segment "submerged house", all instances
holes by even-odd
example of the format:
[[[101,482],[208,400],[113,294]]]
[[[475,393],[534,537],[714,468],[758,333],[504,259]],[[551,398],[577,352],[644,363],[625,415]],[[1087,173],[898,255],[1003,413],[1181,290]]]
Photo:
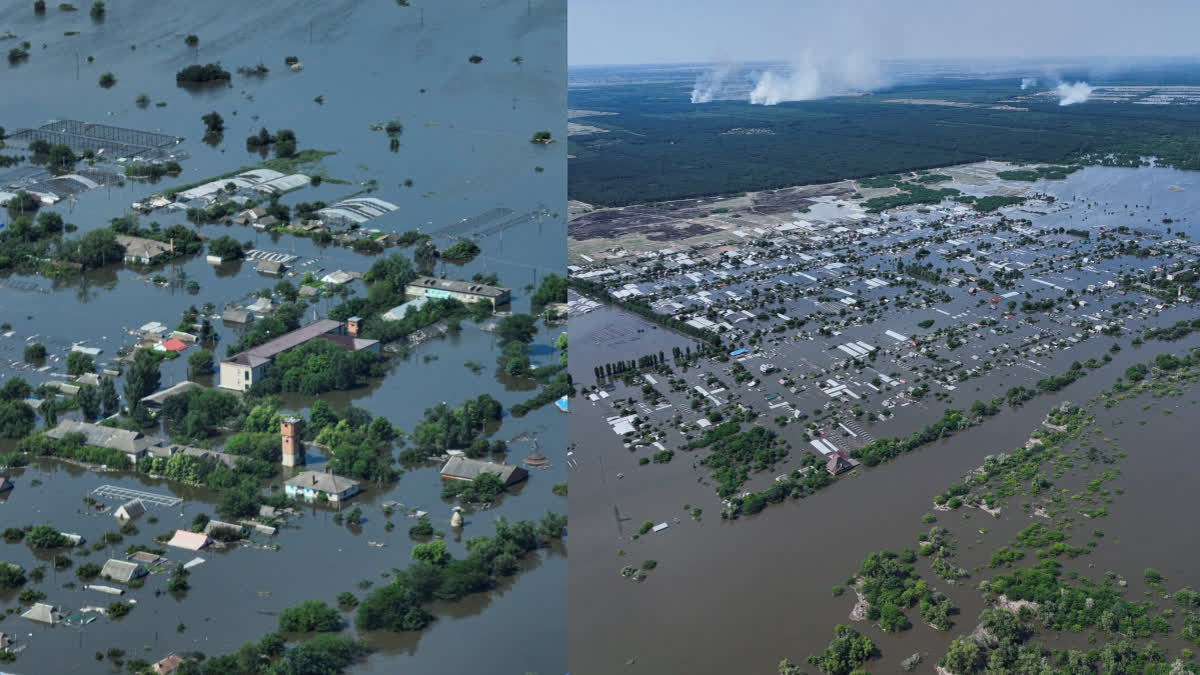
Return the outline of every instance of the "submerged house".
[[[124,235],[116,235],[116,240],[125,250],[124,258],[125,262],[144,264],[151,264],[173,252],[173,245],[155,240],[146,238]]]
[[[113,449],[125,453],[134,465],[142,457],[148,454],[150,447],[162,446],[163,440],[156,437],[148,437],[140,432],[133,431],[73,420],[64,419],[54,428],[46,432],[45,435],[56,440],[61,440],[69,434],[78,433],[84,435],[84,443],[91,446]]]
[[[148,570],[140,564],[127,561],[113,559],[109,559],[104,565],[101,571],[101,577],[107,579],[120,583],[129,584],[132,580],[140,578],[149,574]]]
[[[456,456],[452,456],[442,468],[441,475],[443,479],[471,481],[483,473],[497,474],[505,488],[518,483],[528,478],[528,471],[516,465],[500,464]]]
[[[860,463],[848,457],[844,452],[839,450],[831,455],[827,461],[826,467],[829,474],[835,476],[858,467]]]
[[[152,665],[152,671],[157,675],[166,675],[174,672],[182,665],[183,659],[178,655],[173,653]]]
[[[137,517],[145,513],[146,509],[144,503],[139,499],[135,498],[123,504],[115,510],[114,517],[120,520],[129,520]]]
[[[303,471],[285,482],[285,495],[294,498],[302,498],[309,502],[318,499],[323,495],[325,499],[332,503],[339,503],[360,492],[359,485],[357,481],[330,473],[311,471]]]
[[[198,551],[212,542],[206,534],[179,529],[175,533],[172,539],[166,543],[168,546],[185,549],[185,550]]]
[[[63,620],[63,615],[58,609],[51,605],[39,602],[34,604],[31,608],[22,614],[22,617],[42,623],[53,625]]]

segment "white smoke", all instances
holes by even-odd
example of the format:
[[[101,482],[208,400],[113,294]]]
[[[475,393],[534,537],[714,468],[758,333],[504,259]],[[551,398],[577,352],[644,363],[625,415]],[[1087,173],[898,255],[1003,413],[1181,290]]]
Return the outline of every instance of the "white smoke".
[[[1079,81],[1069,84],[1065,82],[1061,82],[1056,86],[1055,90],[1059,98],[1059,105],[1063,106],[1086,102],[1094,89],[1086,82]]]
[[[822,58],[809,49],[784,72],[769,70],[759,75],[749,97],[750,104],[773,105],[783,102],[811,100],[878,88],[884,83],[877,63],[861,54],[855,53]]]
[[[711,102],[721,91],[727,78],[735,69],[734,65],[726,63],[717,65],[697,76],[695,84],[691,94],[691,100],[693,104]]]
[[[1020,90],[1026,90],[1037,86],[1038,82],[1037,78],[1022,78],[1020,86]]]

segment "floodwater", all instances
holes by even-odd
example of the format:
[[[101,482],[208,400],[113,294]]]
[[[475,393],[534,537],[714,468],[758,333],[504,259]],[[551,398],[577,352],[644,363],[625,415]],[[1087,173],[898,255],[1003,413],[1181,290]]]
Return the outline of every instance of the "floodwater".
[[[53,207],[82,232],[100,226],[152,192],[260,162],[243,144],[260,127],[294,129],[301,147],[338,151],[319,166],[327,175],[350,182],[300,188],[280,201],[335,201],[376,180],[373,196],[399,205],[398,211],[363,224],[386,232],[416,229],[433,234],[440,248],[452,243],[440,231],[495,208],[511,209],[513,217],[480,223],[474,232],[484,253],[470,264],[437,269],[453,279],[491,272],[513,290],[513,311],[529,311],[528,286],[565,267],[565,144],[529,144],[536,129],[565,139],[565,3],[552,0],[492,0],[402,7],[394,3],[213,3],[190,7],[109,5],[106,21],[94,24],[85,10],[68,14],[51,5],[41,19],[26,5],[0,7],[0,28],[34,44],[28,62],[4,70],[7,87],[31,93],[0,100],[0,116],[9,133],[53,119],[76,119],[182,136],[184,173],[176,179],[93,190]],[[441,501],[437,466],[409,470],[394,486],[369,488],[353,501],[368,518],[359,529],[334,524],[329,510],[313,509],[274,539],[280,551],[245,549],[199,554],[209,561],[192,570],[192,591],[180,599],[152,594],[166,583],[160,575],[129,595],[139,605],[127,618],[75,627],[44,628],[12,616],[3,623],[29,645],[10,670],[47,673],[70,664],[73,672],[108,672],[91,654],[115,646],[152,661],[171,651],[227,652],[278,627],[273,612],[308,599],[332,600],[342,590],[362,595],[358,581],[385,582],[380,573],[408,565],[408,520],[397,512],[394,532],[385,532],[381,502],[394,501],[425,510],[445,529],[452,505]],[[12,325],[13,336],[0,338],[0,377],[19,376],[36,383],[63,373],[62,357],[74,342],[104,349],[96,362],[105,363],[133,339],[125,332],[154,320],[173,327],[188,305],[243,303],[278,279],[257,274],[251,261],[213,266],[200,255],[172,262],[151,273],[199,282],[200,293],[150,284],[118,265],[66,281],[12,274],[0,278],[0,318]],[[433,609],[440,619],[422,633],[365,636],[377,650],[356,672],[561,672],[566,661],[566,541],[529,558],[524,572],[492,592]],[[496,378],[496,338],[468,320],[461,335],[430,341],[390,364],[387,376],[360,389],[322,396],[335,409],[358,405],[408,431],[430,405],[490,393],[508,407],[535,392]],[[82,497],[102,484],[184,496],[183,507],[151,509],[156,525],[139,519],[140,536],[128,538],[118,549],[186,524],[200,511],[213,513],[212,494],[130,474],[97,474],[52,462],[14,472],[18,488],[0,499],[0,523],[50,523],[93,540],[117,525],[110,515],[81,515]],[[527,519],[567,508],[550,486],[565,479],[566,415],[549,405],[520,419],[506,418],[493,437],[510,441],[512,462],[532,451],[531,436],[553,464],[494,507],[469,516],[465,536],[490,534],[494,518]],[[296,270],[367,271],[374,258],[296,237],[263,234],[242,226],[201,226],[203,236],[227,234],[263,250],[296,255]],[[271,72],[260,80],[235,74],[231,87],[191,92],[175,86],[173,73],[186,65],[214,61],[231,70],[264,62]],[[67,610],[109,602],[107,595],[60,587],[73,571],[34,585]],[[20,368],[21,348],[35,338],[60,358],[46,374]],[[226,120],[222,142],[203,144],[201,115],[214,109]],[[535,341],[534,362],[558,359],[551,346],[561,329],[542,328]],[[0,544],[0,558],[31,568],[37,564],[27,546]],[[403,122],[399,151],[390,152],[386,134],[369,126],[390,120]],[[186,378],[186,358],[163,363],[164,387]],[[240,330],[217,321],[219,357]],[[140,223],[178,224],[184,216],[158,210]],[[497,231],[496,224],[542,208],[546,214]],[[104,90],[95,81],[103,71],[116,74],[117,86]],[[314,397],[287,397],[288,407],[306,411]],[[291,73],[282,62],[298,55],[305,69]],[[134,105],[141,91],[166,107]],[[321,316],[338,300],[323,300],[309,310]],[[188,33],[201,40],[194,50],[183,43]],[[478,375],[463,365],[470,360],[485,366]],[[462,542],[451,541],[452,552],[463,554]],[[192,558],[171,550],[174,562]]]
[[[570,667],[574,673],[771,673],[785,656],[799,663],[828,644],[835,623],[846,623],[854,598],[831,596],[830,587],[844,583],[870,551],[913,547],[932,497],[992,455],[1021,445],[1051,407],[1064,400],[1083,402],[1111,384],[1131,363],[1150,361],[1157,352],[1180,353],[1200,343],[1196,335],[1177,342],[1129,346],[1128,336],[1140,332],[1141,322],[1130,324],[1113,361],[1056,394],[1040,396],[966,431],[877,467],[861,469],[813,496],[731,522],[719,519],[721,507],[706,469],[691,464],[699,458],[677,450],[671,463],[640,466],[603,418],[616,414],[608,404],[578,400],[572,415],[571,516],[576,541],[570,579]],[[1178,496],[1191,492],[1186,480],[1200,460],[1176,452],[1187,444],[1196,391],[1140,411],[1144,401],[1128,401],[1116,410],[1098,410],[1099,426],[1130,456],[1119,464],[1124,473],[1113,486],[1123,488],[1100,527],[1107,533],[1097,552],[1067,565],[1094,578],[1109,568],[1131,579],[1130,599],[1144,591],[1138,575],[1147,566],[1165,571],[1172,589],[1200,581],[1184,561],[1195,557],[1195,526],[1169,535],[1147,524],[1186,505]],[[1167,209],[1178,223],[1198,196],[1190,189],[1195,174],[1157,170],[1088,169],[1069,181],[1036,186],[1068,200],[1074,195],[1120,208],[1127,194],[1131,208],[1152,184],[1154,224]],[[942,402],[927,401],[898,410],[894,420],[864,425],[875,437],[904,435],[937,419],[945,407],[964,407],[1052,373],[1063,373],[1071,362],[1102,357],[1111,339],[1091,339],[1037,358],[1043,374],[1020,368],[965,381]],[[605,308],[571,321],[572,372],[577,383],[593,382],[592,366],[658,351],[664,342],[653,332],[637,333],[644,321]],[[930,672],[951,636],[969,632],[982,605],[972,581],[951,590],[926,570],[926,579],[951,595],[961,612],[950,635],[939,635],[922,625],[893,637],[874,626],[854,624],[879,644],[884,657],[867,665],[872,672],[900,672],[899,661],[917,651],[923,654],[922,672]],[[1012,508],[1007,517],[982,525],[979,512],[960,526],[960,564],[970,570],[1029,521],[1028,516]],[[650,559],[658,563],[642,584],[621,577],[619,569]],[[1050,647],[1088,647],[1079,636],[1041,637]],[[827,343],[868,338],[884,330],[877,323],[856,334],[853,329]],[[642,521],[668,522],[668,530],[631,539]],[[745,489],[761,489],[791,466],[779,466],[772,473],[755,476]],[[890,314],[883,322],[899,331],[927,314],[905,313],[896,324]],[[793,457],[808,450],[794,425],[782,433],[793,442]],[[1148,319],[1152,326],[1192,316],[1176,309]],[[640,397],[639,391],[618,384],[612,398]],[[619,350],[597,343],[603,336],[624,336]],[[974,543],[978,526],[990,528],[982,546]],[[688,516],[685,505],[704,509],[699,522]],[[1125,217],[1119,224],[1166,229]],[[957,301],[945,308],[955,313],[975,303]],[[703,364],[698,370],[721,374],[721,364]],[[656,424],[676,413],[671,409],[651,417]],[[1173,406],[1175,415],[1163,416],[1161,406]],[[1112,419],[1123,419],[1123,426],[1108,429]],[[683,375],[693,384],[696,368]],[[1177,650],[1175,639],[1158,639]],[[1108,261],[1106,269],[1129,261]],[[761,391],[776,391],[768,381]]]
[[[570,579],[570,670],[583,674],[616,672],[769,673],[785,655],[797,662],[825,647],[835,623],[845,623],[853,599],[831,597],[830,586],[843,583],[871,551],[912,547],[932,496],[992,455],[1022,444],[1050,407],[1063,400],[1082,401],[1110,385],[1128,365],[1162,351],[1182,352],[1200,342],[1194,339],[1123,351],[1108,365],[1054,396],[1040,397],[968,431],[845,479],[807,499],[767,508],[761,515],[722,522],[713,486],[698,482],[708,471],[687,467],[694,458],[678,451],[670,464],[639,467],[603,419],[605,414],[577,402],[570,426],[578,468],[570,471],[572,528],[575,537]],[[1132,580],[1146,565],[1173,569],[1172,587],[1200,581],[1187,576],[1178,545],[1191,539],[1138,534],[1139,524],[1176,505],[1186,486],[1164,487],[1155,461],[1139,455],[1140,448],[1152,448],[1165,460],[1167,449],[1186,446],[1188,427],[1173,416],[1171,425],[1159,425],[1157,412],[1148,426],[1131,426],[1127,423],[1119,446],[1131,454],[1118,485],[1127,491],[1110,510],[1118,515],[1102,525],[1127,545],[1101,549],[1107,563],[1096,567],[1120,571]],[[885,652],[884,664],[871,664],[872,671],[899,672],[898,661],[918,650],[934,660],[944,652],[945,638],[919,627],[893,639],[861,625]],[[926,424],[941,414],[930,411],[874,431],[878,435],[898,435]],[[648,559],[659,561],[645,582],[635,583],[618,575],[620,567]],[[973,590],[953,596],[967,626],[982,607]],[[669,529],[631,541],[638,524],[646,520],[671,523]],[[586,377],[583,359],[573,343],[576,380]],[[699,506],[705,511],[698,522],[689,517],[683,505]],[[989,541],[988,553],[1005,541],[996,533]],[[618,398],[634,393],[620,386],[612,395]],[[1136,503],[1138,516],[1127,513]]]

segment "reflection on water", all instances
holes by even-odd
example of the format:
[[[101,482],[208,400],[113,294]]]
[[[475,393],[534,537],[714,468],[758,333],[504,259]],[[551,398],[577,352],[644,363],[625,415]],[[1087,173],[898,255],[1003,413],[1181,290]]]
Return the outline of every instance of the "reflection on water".
[[[34,96],[0,96],[0,116],[9,132],[53,119],[78,119],[183,136],[188,158],[178,178],[92,190],[54,208],[83,233],[129,211],[129,205],[154,192],[260,162],[261,156],[246,152],[243,139],[261,129],[295,129],[300,147],[336,150],[321,166],[329,180],[285,194],[281,203],[337,201],[375,181],[375,195],[401,208],[364,226],[388,232],[418,229],[429,233],[500,206],[522,214],[543,205],[558,215],[479,238],[484,255],[449,275],[495,274],[514,291],[514,312],[528,309],[524,285],[564,266],[565,143],[537,148],[527,141],[533,130],[548,129],[565,140],[565,3],[560,0],[453,2],[406,9],[393,3],[300,2],[109,5],[107,20],[95,25],[52,9],[38,18],[26,4],[0,3],[0,23],[24,40],[44,44],[25,64],[5,70],[7,86]],[[13,670],[48,673],[69,662],[76,672],[109,672],[91,656],[114,645],[153,661],[171,651],[227,652],[276,628],[278,610],[306,599],[332,600],[341,590],[363,595],[359,582],[386,583],[381,574],[409,563],[408,518],[394,513],[395,530],[387,532],[381,502],[395,501],[429,511],[437,527],[447,530],[451,504],[440,499],[439,466],[410,469],[393,487],[369,489],[354,502],[368,518],[358,531],[332,523],[332,510],[307,506],[297,529],[285,528],[276,538],[280,551],[247,549],[201,554],[208,561],[192,570],[192,590],[181,598],[152,594],[164,581],[156,577],[132,594],[139,606],[121,621],[99,620],[83,628],[19,626],[33,634]],[[194,296],[180,284],[159,287],[118,265],[55,281],[28,275],[4,274],[8,283],[32,282],[45,292],[0,287],[0,316],[13,325],[14,337],[0,339],[0,373],[42,382],[63,369],[61,357],[47,373],[9,369],[24,340],[33,336],[60,358],[75,341],[103,349],[98,362],[107,362],[131,339],[127,331],[154,320],[175,327],[185,307],[245,302],[276,281],[241,261],[212,266],[200,254],[148,272],[201,285]],[[358,669],[364,672],[560,672],[566,660],[565,608],[566,548],[545,551],[525,562],[530,571],[502,584],[499,590],[438,611],[446,616],[420,635],[368,636],[382,650]],[[529,397],[529,391],[509,391],[492,374],[498,351],[491,335],[465,321],[462,337],[431,341],[362,389],[322,396],[334,409],[356,404],[409,430],[430,404],[491,392],[508,407]],[[2,522],[53,524],[91,539],[118,528],[111,516],[84,512],[82,498],[105,483],[183,496],[179,509],[155,509],[135,522],[141,534],[86,559],[97,562],[215,510],[209,493],[132,474],[97,474],[53,461],[14,472],[19,486],[0,500]],[[197,229],[205,237],[228,235],[261,249],[298,255],[299,270],[367,271],[373,258],[301,238],[260,233],[246,226],[205,225]],[[529,519],[566,506],[549,488],[566,477],[564,467],[541,472],[494,508],[473,514],[464,536],[489,534],[494,518]],[[565,416],[549,407],[519,419],[506,418],[496,435],[506,439],[532,433],[556,463],[566,442]],[[188,64],[219,61],[229,70],[264,62],[271,70],[264,78],[235,75],[231,87],[176,88],[172,74]],[[62,587],[75,573],[49,571],[41,589],[65,608],[99,603],[95,593]],[[402,121],[406,130],[398,153],[370,125],[393,118]],[[0,557],[32,568],[36,557],[25,545],[0,544]],[[223,138],[203,139],[202,114],[216,110],[226,122]],[[186,377],[186,358],[163,362],[164,387]],[[243,329],[216,321],[219,357]],[[185,222],[183,213],[159,211],[140,220],[166,226]],[[105,91],[94,84],[103,71],[116,73],[118,85]],[[285,56],[297,55],[306,67],[294,73],[282,64]],[[312,397],[287,397],[287,405],[307,410]],[[195,50],[184,45],[182,36],[194,33],[201,39]],[[479,375],[461,365],[468,360],[486,365]],[[142,108],[134,101],[142,91],[155,103]],[[465,62],[472,51],[487,57],[477,66]],[[542,330],[536,341],[550,343],[558,333]],[[464,541],[451,539],[450,549],[461,556]],[[335,301],[322,300],[313,308],[325,312]],[[540,636],[536,644],[517,644],[528,635]]]

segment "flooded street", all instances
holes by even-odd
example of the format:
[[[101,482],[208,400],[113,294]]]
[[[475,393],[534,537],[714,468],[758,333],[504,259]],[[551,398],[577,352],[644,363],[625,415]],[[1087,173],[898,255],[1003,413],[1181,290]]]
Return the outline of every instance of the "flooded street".
[[[1188,308],[1152,311],[1126,323],[1119,352],[1108,351],[1114,340],[1098,334],[983,375],[938,388],[937,401],[926,398],[895,408],[893,417],[853,427],[871,438],[904,437],[937,420],[946,408],[964,408],[1069,369],[1073,361],[1112,359],[1060,391],[1035,397],[975,426],[874,467],[861,467],[820,492],[733,520],[723,520],[710,469],[697,463],[709,450],[681,451],[683,439],[669,421],[674,416],[697,417],[661,372],[653,375],[672,407],[655,409],[642,403],[624,405],[666,432],[661,442],[675,451],[670,463],[645,463],[646,447],[627,449],[607,418],[619,416],[611,401],[642,398],[645,390],[618,382],[596,401],[579,400],[572,415],[571,515],[575,537],[570,585],[571,613],[570,670],[575,673],[773,673],[784,656],[796,663],[823,649],[855,603],[852,596],[833,597],[831,586],[844,584],[871,551],[913,549],[931,498],[981,464],[984,458],[1022,445],[1050,408],[1064,401],[1083,403],[1124,375],[1125,368],[1165,352],[1180,354],[1200,344],[1198,337],[1130,346],[1129,336],[1195,316]],[[1194,387],[1179,397],[1154,402],[1136,398],[1110,410],[1097,407],[1097,427],[1126,453],[1109,517],[1095,524],[1108,534],[1095,553],[1066,562],[1066,568],[1094,578],[1110,569],[1130,579],[1130,600],[1142,594],[1141,571],[1148,566],[1162,570],[1172,588],[1200,583],[1179,544],[1194,539],[1194,526],[1168,536],[1143,524],[1176,509],[1200,460],[1184,452],[1198,395]],[[1169,170],[1092,167],[1064,181],[1040,181],[1032,189],[1079,201],[1061,212],[1032,219],[1048,226],[1102,218],[1104,224],[1164,228],[1163,217],[1173,217],[1173,228],[1195,234],[1197,225],[1186,217],[1200,202],[1194,174]],[[1000,314],[969,297],[955,297],[934,307],[906,309],[807,343],[791,339],[756,345],[746,367],[757,373],[757,364],[767,360],[797,375],[827,365],[837,344],[862,340],[879,345],[884,328],[913,336],[921,319],[981,321]],[[571,319],[572,371],[576,383],[595,383],[592,367],[696,343],[606,306]],[[942,582],[924,566],[918,569],[961,610],[949,635],[919,625],[895,636],[867,622],[852,625],[875,641],[884,656],[865,665],[873,672],[903,672],[899,661],[918,651],[924,660],[917,672],[930,672],[951,637],[969,633],[983,604],[975,587],[986,571],[955,587]],[[764,490],[810,449],[798,423],[777,429],[762,398],[771,394],[790,400],[795,410],[816,414],[829,397],[776,385],[771,375],[758,386],[735,385],[720,396],[758,409],[758,425],[770,426],[790,443],[791,455],[766,473],[751,473],[744,490]],[[960,536],[959,563],[972,571],[1031,521],[1019,508],[1010,508],[996,521],[973,509],[968,520],[940,518]],[[1093,262],[1095,269],[1033,274],[1071,288],[1099,283],[1123,267],[1148,265],[1148,260],[1121,257]],[[667,360],[687,388],[703,384],[707,371],[728,383],[729,364],[703,359],[698,367],[682,368]],[[984,335],[953,352],[955,360],[986,359],[1000,339]],[[1084,635],[1071,634],[1036,637],[1050,648],[1089,648]],[[901,367],[906,378],[919,369],[890,355],[860,370],[887,373]],[[644,560],[657,561],[640,584],[619,574],[624,565],[640,566]],[[1128,215],[1152,194],[1152,225]],[[1056,317],[1041,324],[1070,336],[1069,319]],[[809,311],[803,301],[777,311],[796,317]],[[637,536],[644,521],[668,524],[666,529]],[[1157,640],[1173,651],[1184,645],[1175,634]],[[753,283],[720,286],[744,298]],[[1111,302],[1100,298],[1085,309],[1099,316]],[[889,255],[860,264],[893,265]],[[877,394],[859,390],[871,398],[869,410],[878,410]],[[1041,291],[1027,280],[1023,288],[1037,298]],[[841,446],[849,439],[826,437]]]
[[[362,225],[385,232],[419,230],[444,249],[458,237],[473,236],[483,253],[466,265],[439,263],[434,273],[459,280],[492,273],[513,292],[512,312],[529,312],[531,288],[565,265],[565,145],[528,142],[537,129],[565,139],[565,2],[513,1],[405,6],[394,3],[221,3],[183,7],[110,3],[104,22],[51,7],[39,18],[28,4],[0,6],[0,28],[33,43],[27,61],[4,69],[7,86],[32,93],[0,100],[0,119],[9,134],[56,119],[74,119],[183,137],[183,174],[151,184],[139,181],[83,192],[50,208],[83,233],[131,212],[131,204],[154,193],[262,162],[243,142],[260,128],[295,130],[299,148],[335,151],[316,166],[298,166],[299,173],[321,173],[327,180],[283,195],[280,203],[334,202],[363,190],[400,208]],[[191,591],[178,598],[163,592],[166,574],[151,575],[144,588],[126,593],[138,606],[123,619],[47,628],[15,616],[4,617],[0,631],[18,634],[27,647],[6,671],[41,674],[71,663],[71,672],[111,672],[91,655],[114,646],[152,662],[171,652],[227,653],[278,628],[277,611],[309,599],[330,602],[343,590],[362,597],[410,560],[408,507],[429,511],[436,529],[447,530],[453,502],[442,500],[439,466],[435,463],[408,469],[393,486],[369,486],[349,504],[364,509],[362,527],[335,524],[330,508],[312,507],[275,537],[256,537],[280,550],[244,548],[198,554],[207,561],[191,570]],[[34,384],[65,377],[65,353],[76,343],[101,349],[96,365],[106,365],[133,339],[127,332],[155,320],[173,328],[189,306],[247,304],[280,278],[257,273],[252,260],[210,265],[202,252],[152,269],[173,282],[161,287],[120,264],[57,281],[30,274],[0,273],[0,318],[13,328],[0,339],[0,380],[19,376]],[[354,673],[562,672],[566,661],[566,543],[565,539],[522,560],[522,571],[492,591],[429,607],[438,619],[423,632],[361,635],[374,651]],[[497,337],[464,320],[461,334],[432,340],[387,363],[386,374],[364,387],[320,396],[337,411],[356,405],[408,432],[428,407],[490,393],[507,408],[535,394],[528,383],[515,386],[497,377]],[[12,471],[17,488],[0,496],[0,520],[6,527],[47,522],[92,541],[119,525],[111,515],[87,514],[82,499],[103,484],[183,497],[180,507],[153,507],[135,522],[141,533],[75,564],[122,556],[126,546],[190,524],[196,513],[215,514],[212,493],[130,473],[95,473],[50,460]],[[453,556],[463,556],[466,537],[492,534],[496,517],[517,521],[566,511],[566,498],[552,494],[551,485],[565,480],[566,415],[547,405],[519,419],[507,415],[491,438],[508,441],[514,464],[537,447],[551,463],[489,509],[469,514],[463,536],[446,541]],[[241,224],[196,226],[202,237],[230,236],[262,251],[294,256],[296,272],[366,272],[376,257],[286,234],[267,234]],[[173,75],[185,65],[218,61],[229,71],[263,62],[271,72],[262,78],[234,74],[232,85],[193,91],[176,86]],[[100,593],[62,586],[76,574],[51,568],[38,588],[67,613],[113,599]],[[564,329],[539,325],[531,357],[535,365],[559,359],[551,345]],[[33,340],[47,345],[51,368],[39,373],[22,364],[22,347]],[[0,543],[0,559],[31,569],[41,563],[27,545]],[[222,139],[203,143],[201,115],[216,110],[226,121]],[[245,328],[215,320],[218,359]],[[162,363],[163,387],[187,379],[186,357]],[[140,225],[188,223],[182,212],[161,209],[140,217]],[[394,120],[404,125],[393,153],[386,132],[370,128]],[[304,414],[316,398],[289,394],[284,407]],[[20,180],[30,165],[0,170],[0,185]],[[306,322],[342,301],[334,296],[309,307]],[[404,504],[385,531],[384,501]],[[108,90],[95,85],[102,72],[113,72],[118,83]],[[191,560],[191,552],[168,549],[171,563]],[[0,605],[16,606],[16,591],[0,593]],[[297,56],[304,69],[289,70],[284,57]],[[153,103],[142,109],[134,101],[144,91]],[[351,290],[365,295],[363,281],[350,281]],[[184,45],[188,33],[199,36],[197,47]],[[185,290],[185,280],[200,284],[196,294]],[[10,142],[6,155],[25,150]]]
[[[571,419],[577,469],[570,471],[573,549],[570,580],[570,605],[589,609],[570,613],[571,671],[585,674],[615,672],[771,673],[783,656],[800,663],[809,653],[819,653],[831,638],[833,623],[844,623],[854,599],[831,597],[830,587],[844,582],[870,551],[911,548],[924,527],[918,517],[931,509],[930,498],[980,464],[986,455],[1008,451],[1024,442],[1051,406],[1062,400],[1083,401],[1107,387],[1130,364],[1163,350],[1178,353],[1200,344],[1196,339],[1123,352],[1110,364],[1053,397],[1039,398],[940,442],[844,479],[812,496],[733,521],[722,520],[713,488],[697,481],[709,471],[690,467],[694,457],[680,452],[670,464],[639,467],[597,411],[576,410]],[[1185,533],[1163,538],[1137,524],[1175,507],[1200,459],[1177,450],[1188,445],[1187,413],[1194,415],[1194,389],[1179,401],[1182,413],[1144,427],[1125,424],[1117,444],[1130,454],[1117,485],[1125,489],[1103,526],[1112,538],[1093,556],[1077,560],[1137,578],[1144,567],[1172,568],[1172,587],[1200,583],[1177,546],[1193,539]],[[866,631],[885,654],[882,661],[869,663],[872,672],[901,672],[899,660],[918,650],[934,660],[943,653],[947,637],[922,626],[893,638],[874,628]],[[953,635],[966,632],[983,605],[967,587],[953,596],[962,613]],[[640,585],[617,574],[621,566],[653,558],[659,564]],[[1013,534],[992,523],[987,546],[978,547],[983,558]],[[668,529],[630,541],[643,520],[672,523]],[[684,504],[704,508],[699,522],[689,517]],[[1172,462],[1169,482],[1158,468],[1161,462]],[[1028,525],[1028,517],[1017,515],[1012,530]],[[893,427],[884,433],[899,435],[904,429]],[[1137,413],[1121,411],[1127,422]]]

